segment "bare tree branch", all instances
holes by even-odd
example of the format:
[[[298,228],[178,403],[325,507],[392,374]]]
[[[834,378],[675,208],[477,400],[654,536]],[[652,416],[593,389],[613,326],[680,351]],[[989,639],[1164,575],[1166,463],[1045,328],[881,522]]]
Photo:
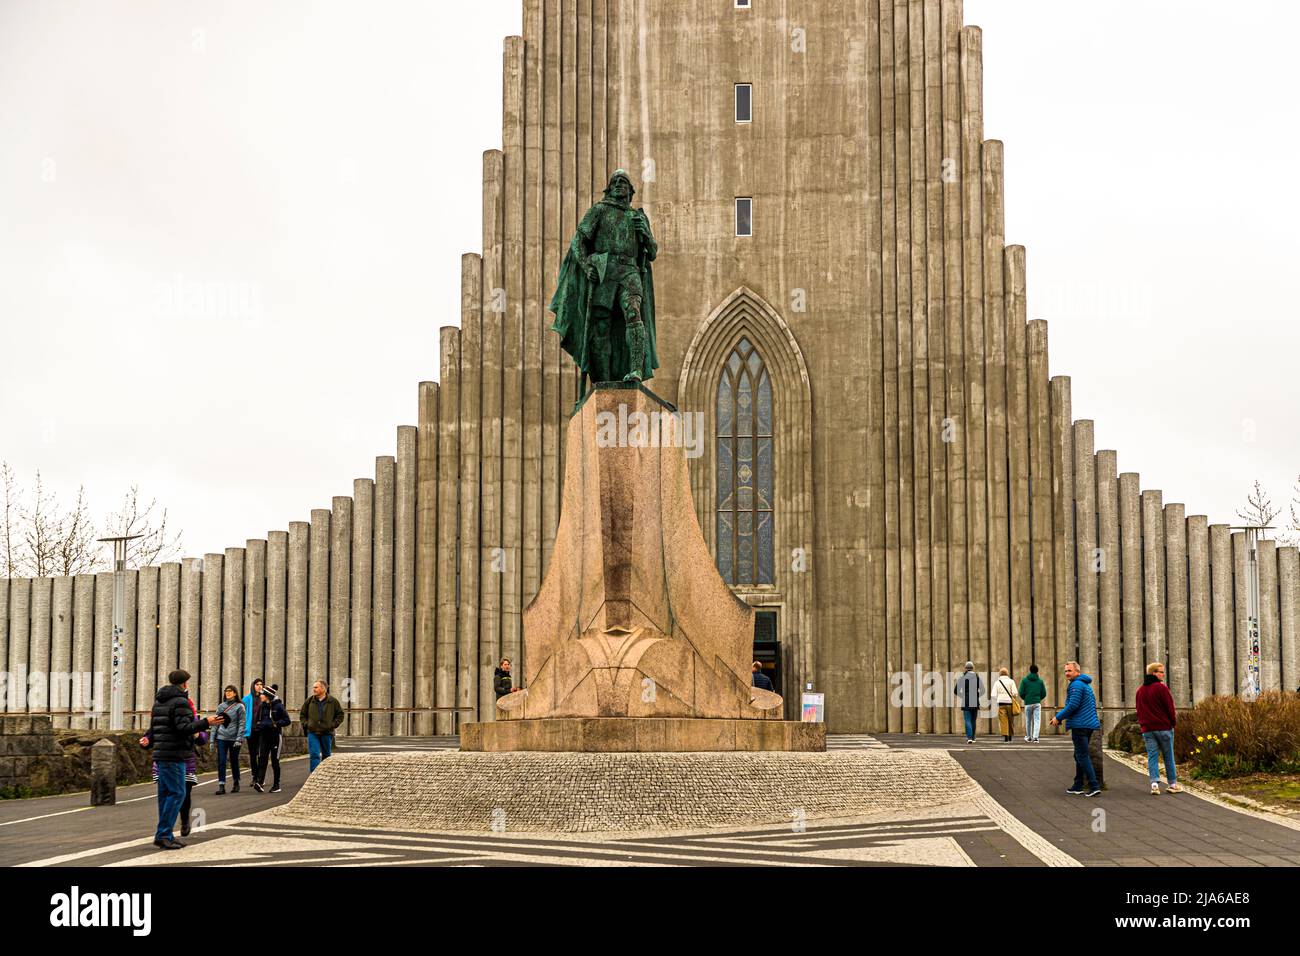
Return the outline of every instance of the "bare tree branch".
[[[179,558],[181,537],[179,532],[173,536],[167,529],[167,510],[163,509],[157,519],[157,527],[150,521],[157,504],[153,498],[142,509],[138,486],[133,485],[124,496],[121,509],[111,515],[106,522],[104,536],[121,537],[138,534],[140,537],[127,543],[126,561],[127,567],[141,567]]]
[[[1260,481],[1256,479],[1253,485],[1253,491],[1248,494],[1245,508],[1236,510],[1237,515],[1245,524],[1262,527],[1271,525],[1273,520],[1280,513],[1280,509],[1274,507],[1269,497],[1262,487]]]
[[[0,520],[0,571],[6,579],[21,575],[21,489],[18,487],[13,469],[5,462],[0,462],[0,482],[3,486],[3,512]]]

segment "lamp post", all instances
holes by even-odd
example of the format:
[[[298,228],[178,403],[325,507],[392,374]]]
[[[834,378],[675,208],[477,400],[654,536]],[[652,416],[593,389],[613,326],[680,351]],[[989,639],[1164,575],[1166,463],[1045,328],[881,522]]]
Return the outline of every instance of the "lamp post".
[[[1248,700],[1255,700],[1261,692],[1260,667],[1260,636],[1259,629],[1260,607],[1259,573],[1257,555],[1258,532],[1268,530],[1271,526],[1248,525],[1230,529],[1244,531],[1246,547],[1245,564],[1247,608],[1246,645],[1246,672],[1241,682],[1242,696]]]
[[[124,630],[126,551],[128,541],[143,537],[140,534],[97,539],[102,543],[112,543],[114,550],[114,582],[113,605],[112,654],[109,725],[109,730],[118,731],[123,730],[124,716],[122,670],[125,664],[125,656],[122,641]]]

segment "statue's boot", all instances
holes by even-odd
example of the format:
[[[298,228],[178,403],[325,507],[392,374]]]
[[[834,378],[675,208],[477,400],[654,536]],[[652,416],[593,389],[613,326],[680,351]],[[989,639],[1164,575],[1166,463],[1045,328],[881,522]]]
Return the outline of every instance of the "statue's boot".
[[[626,328],[626,341],[628,352],[628,361],[629,371],[624,377],[624,382],[639,382],[643,379],[641,372],[645,363],[646,341],[645,327],[639,315],[635,315],[634,319],[629,321]]]

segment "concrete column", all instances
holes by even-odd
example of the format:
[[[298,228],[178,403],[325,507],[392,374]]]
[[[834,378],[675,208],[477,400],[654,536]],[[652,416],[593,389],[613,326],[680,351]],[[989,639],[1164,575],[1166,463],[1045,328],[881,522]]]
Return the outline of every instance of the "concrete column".
[[[967,473],[968,423],[965,406],[965,333],[963,312],[962,257],[963,206],[962,201],[962,116],[961,11],[959,1],[945,0],[941,9],[943,107],[942,136],[943,165],[953,173],[943,177],[944,226],[943,231],[945,354],[947,376],[945,420],[949,514],[948,586],[949,592],[948,670],[956,672],[964,663],[969,653],[968,588],[968,492],[970,485]],[[881,67],[880,76],[881,123],[889,106],[885,94],[893,82],[882,64],[888,44],[884,31],[888,0],[879,3]],[[882,227],[892,234],[890,190],[882,189]],[[876,426],[888,446],[888,406]],[[962,727],[959,710],[949,707],[949,727]],[[886,383],[892,378],[891,357],[885,352],[883,371]],[[882,539],[886,568],[890,564],[888,541]],[[893,266],[885,262],[886,283]],[[882,162],[881,179],[887,168]]]
[[[102,738],[91,745],[91,775],[90,806],[103,806],[114,805],[116,801],[116,747],[112,739]]]
[[[358,478],[353,482],[351,601],[352,616],[351,667],[353,694],[352,707],[363,709],[372,706],[371,687],[371,642],[373,631],[372,593],[374,574],[373,556],[375,484],[372,478]],[[363,735],[369,733],[370,721],[368,715],[358,713],[348,717],[348,734]]]
[[[173,669],[185,669],[193,674],[201,665],[200,657],[202,614],[203,560],[194,558],[184,558],[181,563],[181,570],[179,575],[180,605],[178,640],[178,651],[176,657],[168,663],[168,669],[162,676],[165,683],[167,674]]]
[[[94,604],[95,576],[91,574],[77,575],[74,580],[73,655],[73,671],[70,683],[70,709],[73,714],[71,725],[73,729],[88,729],[92,723],[86,716],[93,706],[92,698],[94,662]],[[11,589],[11,612],[13,593]]]
[[[460,343],[460,495],[460,602],[458,615],[457,706],[476,708],[478,697],[480,531],[480,457],[482,354],[480,332],[481,325],[482,263],[478,256],[462,256],[462,298]],[[480,718],[468,712],[458,715],[459,720],[475,720]]]
[[[91,679],[92,712],[94,716],[91,725],[93,729],[101,730],[108,729],[109,697],[111,690],[111,661],[113,572],[95,573],[94,596],[93,656],[93,675]],[[11,655],[12,651],[12,634],[11,630]]]
[[[221,700],[222,689],[228,684],[239,686],[242,680],[243,666],[242,661],[243,647],[244,594],[246,559],[245,548],[226,548],[223,570],[223,594],[222,637],[218,670],[214,671],[206,685],[207,696],[201,701],[197,696],[193,698],[201,709],[215,708]],[[219,687],[213,678],[219,678]]]
[[[543,286],[541,301],[544,310],[551,294],[563,252],[563,245],[569,241],[571,235],[560,236],[561,181],[560,88],[561,62],[560,53],[559,0],[544,0],[542,10],[543,23],[541,56],[542,90],[542,154],[541,213],[538,220],[543,234],[541,279]],[[542,338],[541,429],[542,435],[540,520],[542,540],[542,577],[549,562],[558,523],[560,495],[560,358],[559,335],[549,331],[549,315],[544,314]],[[461,341],[461,353],[477,350],[477,342]],[[461,455],[465,454],[469,437],[461,426]],[[462,356],[462,367],[469,367]],[[462,422],[465,401],[462,397]],[[463,381],[462,392],[469,385]]]
[[[1235,662],[1235,649],[1236,643],[1233,595],[1233,568],[1230,532],[1228,525],[1209,525],[1212,612],[1213,691],[1215,695],[1233,694],[1237,693]]]
[[[1075,565],[1077,580],[1077,600],[1078,658],[1086,673],[1100,675],[1098,599],[1099,570],[1098,565],[1098,531],[1094,436],[1094,423],[1090,419],[1073,422],[1073,493],[1075,517]]]
[[[328,661],[324,672],[332,695],[336,697],[345,708],[351,706],[355,681],[351,666],[351,582],[353,514],[353,499],[346,496],[332,496],[331,507],[329,561],[329,624]],[[313,682],[317,678],[309,675],[308,680]],[[340,730],[347,732],[346,723]]]
[[[1171,503],[1165,506],[1163,519],[1164,539],[1166,652],[1168,684],[1177,706],[1184,707],[1192,705],[1190,656],[1187,542],[1187,529],[1184,505]]]
[[[207,553],[203,558],[200,636],[197,661],[198,667],[185,667],[191,674],[189,685],[189,696],[201,707],[205,706],[207,700],[204,695],[212,686],[220,683],[222,678],[223,634],[223,607],[226,555],[221,553]]]
[[[962,87],[964,104],[962,117],[963,239],[963,275],[967,398],[966,403],[967,430],[968,526],[969,625],[972,657],[978,671],[986,674],[989,669],[989,601],[987,422],[984,361],[987,354],[984,297],[982,228],[983,218],[982,173],[983,114],[982,101],[982,33],[977,26],[964,27],[961,34]]]
[[[560,165],[559,192],[560,244],[567,244],[575,231],[579,214],[578,204],[581,200],[577,193],[577,77],[577,0],[561,0],[559,7],[560,102],[559,107]],[[562,350],[559,355],[559,474],[562,480],[564,465],[564,437],[569,413],[575,401],[575,366],[570,356]],[[642,182],[638,198],[644,204],[649,193]]]
[[[544,132],[542,109],[542,5],[541,0],[524,0],[524,175],[523,220],[525,235],[523,246],[523,293],[524,297],[522,375],[522,497],[521,512],[523,551],[521,559],[522,589],[521,606],[526,606],[539,590],[541,577],[542,432],[542,353],[548,325],[546,309],[552,277],[542,274],[542,139]],[[444,393],[440,399],[444,404],[450,398]]]
[[[1232,591],[1233,609],[1233,639],[1236,686],[1230,693],[1241,694],[1247,678],[1247,627],[1248,605],[1246,591],[1246,559],[1245,536],[1243,532],[1233,532],[1231,536],[1233,579]]]
[[[1057,376],[1050,380],[1053,547],[1055,616],[1054,673],[1061,675],[1065,661],[1078,658],[1077,628],[1077,600],[1075,566],[1075,516],[1073,504],[1074,463],[1070,380],[1068,376]],[[1063,676],[1058,677],[1062,700],[1065,690]]]
[[[9,686],[17,690],[7,693],[6,710],[10,713],[25,713],[27,709],[27,691],[29,675],[30,612],[32,578],[11,578],[10,583],[8,633],[8,662]]]
[[[275,681],[284,685],[288,599],[288,568],[289,536],[288,531],[268,531],[267,545],[266,617],[264,642],[265,650],[261,669],[255,673],[247,674],[245,684],[240,688],[250,687],[253,679],[262,677],[264,682],[270,680],[271,673],[277,675]]]
[[[1004,253],[1004,276],[1007,352],[1007,380],[1010,620],[1013,642],[1024,643],[1019,654],[1033,654],[1032,580],[1030,526],[1031,504],[1030,481],[1030,425],[1028,409],[1028,362],[1025,251],[1023,246],[1008,246]],[[1089,471],[1091,475],[1091,446],[1089,446]]]
[[[438,504],[439,382],[421,382],[419,388],[417,452],[415,567],[414,707],[429,708],[435,705],[435,684],[438,598]],[[432,713],[420,713],[415,720],[414,733],[424,736],[434,733],[434,719]],[[446,532],[454,534],[454,527]]]
[[[393,456],[378,456],[376,460],[373,535],[371,708],[389,708],[393,706],[394,572],[394,511],[396,462]],[[391,734],[392,723],[391,714],[373,714],[370,732],[378,737]]]
[[[1208,522],[1205,515],[1192,515],[1187,518],[1188,617],[1191,704],[1213,694],[1213,660],[1211,638],[1211,590]]]
[[[7,711],[10,699],[14,696],[15,690],[8,677],[9,606],[10,578],[6,577],[0,577],[0,670],[4,670],[6,675],[0,687],[4,693],[0,700],[0,714]]]
[[[30,639],[28,657],[27,710],[31,712],[46,711],[50,704],[51,620],[52,590],[52,579],[48,577],[32,579],[30,602]],[[132,696],[124,696],[124,709],[131,709],[130,703],[133,699],[133,685],[127,688],[132,691]]]
[[[592,193],[598,195],[617,164],[617,160],[610,161],[608,153],[607,119],[609,90],[609,46],[611,42],[607,6],[599,0],[591,0],[592,34],[591,46],[592,52]]]
[[[1052,494],[1052,448],[1051,435],[1052,413],[1048,373],[1047,322],[1040,320],[1029,321],[1026,328],[1028,390],[1027,403],[1029,434],[1031,532],[1031,571],[1033,638],[1034,659],[1039,663],[1041,671],[1052,676],[1045,678],[1052,700],[1064,701],[1064,679],[1054,666],[1056,652],[1055,583]]]
[[[998,650],[992,656],[991,664],[1005,663],[1015,675],[1025,670],[1032,661],[1030,633],[1011,634],[1009,477],[1007,324],[1004,305],[1003,266],[1005,231],[1003,193],[1003,143],[989,139],[983,143],[982,161],[983,177],[985,326],[986,334],[985,379],[988,420],[989,569],[989,604],[991,643]]]
[[[1139,474],[1127,471],[1119,476],[1119,496],[1121,547],[1122,614],[1123,704],[1125,708],[1132,708],[1137,687],[1141,686],[1144,675],[1147,654],[1144,645],[1144,610],[1142,528],[1142,506]]]
[[[181,582],[182,566],[180,562],[168,562],[161,565],[158,585],[159,595],[157,648],[153,681],[154,693],[165,682],[166,674],[176,667],[179,659],[179,642],[181,611]],[[152,697],[149,702],[152,707]]]
[[[124,604],[122,645],[124,650],[124,665],[122,669],[123,707],[124,711],[132,709],[135,693],[135,674],[134,661],[137,655],[138,625],[138,572],[133,570],[127,573],[124,582]],[[124,727],[131,728],[133,723],[130,717],[124,717]]]
[[[1300,555],[1294,546],[1278,548],[1279,618],[1279,633],[1281,660],[1281,685],[1284,690],[1291,690],[1300,687]]]
[[[137,619],[135,650],[133,665],[134,679],[133,702],[126,703],[126,708],[141,711],[150,710],[159,685],[156,680],[159,626],[158,621],[160,567],[141,567],[137,573],[138,582]],[[125,726],[145,729],[138,718]]]
[[[502,364],[501,512],[504,567],[501,577],[501,651],[518,665],[521,647],[522,531],[522,492],[523,364],[525,203],[524,196],[524,42],[522,37],[509,37],[505,42],[503,90],[504,95],[503,142],[504,153],[503,250],[504,287],[506,292],[503,318]],[[594,127],[598,124],[593,119],[589,136],[591,143],[590,171],[596,163]],[[596,101],[593,88],[588,117]],[[589,57],[594,53],[590,41],[586,47]],[[591,87],[595,85],[593,56]],[[589,28],[595,28],[589,15]],[[591,194],[590,174],[587,187]],[[601,167],[604,161],[602,145]]]
[[[900,382],[898,360],[900,340],[898,323],[900,272],[899,239],[900,232],[899,181],[896,152],[898,112],[896,92],[896,44],[893,0],[882,0],[880,12],[880,170],[882,213],[882,351],[884,372],[883,419],[878,426],[884,431],[885,593],[885,674],[890,676],[907,673],[902,622],[900,476]],[[886,711],[886,730],[897,733],[904,730],[904,710],[891,704]],[[970,653],[965,626],[952,640],[957,643],[950,653],[966,656]],[[954,597],[954,617],[960,614],[964,622],[966,604]],[[964,431],[958,438],[966,446]],[[964,411],[960,415],[964,430]]]
[[[438,707],[456,707],[458,580],[457,570],[461,565],[460,546],[456,532],[459,527],[460,407],[460,381],[459,328],[444,325],[440,330],[440,387],[438,413],[438,525],[441,530],[437,544],[437,586],[438,604],[435,665],[435,700]],[[455,733],[454,715],[440,711],[435,717],[435,732],[440,735]]]
[[[288,534],[286,637],[283,670],[279,673],[267,673],[264,679],[269,683],[278,683],[282,689],[299,688],[305,684],[308,664],[309,608],[309,561],[312,533],[311,522],[290,522]]]
[[[575,112],[576,152],[576,195],[577,209],[580,216],[593,195],[592,170],[594,160],[592,133],[592,101],[593,65],[592,22],[591,17],[593,0],[577,0],[575,14],[575,53],[577,107]]]
[[[54,578],[52,597],[51,617],[52,621],[50,670],[50,711],[64,716],[55,716],[53,722],[56,728],[70,727],[69,717],[71,694],[73,598],[74,579],[69,576]],[[5,630],[2,623],[5,619],[4,609],[0,607],[0,631]],[[0,592],[6,591],[6,582],[0,582]],[[151,691],[145,706],[152,706]],[[137,710],[139,706],[139,694],[137,700]],[[143,685],[137,682],[137,689]]]
[[[1163,525],[1162,493],[1153,489],[1141,493],[1141,534],[1143,558],[1141,566],[1143,594],[1145,652],[1147,663],[1166,660],[1165,595],[1165,537]]]
[[[285,694],[286,707],[297,707],[306,699],[315,680],[323,678],[328,680],[330,575],[330,557],[331,513],[329,509],[312,509],[309,537],[308,576],[308,627],[305,670],[299,671],[291,665],[291,680]]]
[[[1277,549],[1275,540],[1260,540],[1257,549],[1260,593],[1260,617],[1261,689],[1267,691],[1281,689],[1281,667],[1278,622],[1278,578]]]
[[[946,673],[949,669],[949,592],[948,585],[949,519],[947,471],[943,421],[947,416],[946,375],[946,325],[944,320],[945,274],[944,270],[943,101],[942,57],[943,49],[939,0],[924,0],[925,183],[925,247],[928,372],[926,434],[929,450],[928,503],[930,542],[930,623],[927,639],[928,655],[921,668]],[[942,707],[927,707],[923,712],[927,731],[948,734],[951,727],[949,701],[944,699]],[[873,408],[865,419],[867,435],[879,434],[879,408]],[[874,400],[880,386],[880,369],[873,367],[870,387]],[[873,346],[871,365],[878,365]],[[868,589],[865,599],[869,603],[873,597]],[[869,341],[879,342],[879,335]]]
[[[398,429],[395,475],[394,522],[394,604],[393,707],[408,707],[414,706],[415,546],[417,427],[401,425]],[[412,731],[410,714],[395,717],[390,733],[408,736]]]
[[[238,679],[233,682],[241,695],[251,686],[251,681],[256,677],[261,676],[264,669],[265,653],[268,561],[268,541],[264,539],[247,539],[245,549],[243,657]]]
[[[503,552],[502,465],[502,360],[504,305],[502,246],[502,204],[504,189],[503,157],[500,151],[488,150],[483,153],[482,368],[480,417],[481,422],[480,545],[479,654],[478,673],[480,699],[492,700],[492,680],[501,645],[501,598],[507,555]],[[491,719],[492,713],[484,713],[480,719]]]
[[[900,294],[906,289],[908,307],[899,309],[900,379],[900,462],[902,482],[903,607],[906,668],[914,674],[917,666],[927,669],[930,616],[930,560],[927,366],[925,252],[926,204],[925,186],[924,31],[922,7],[919,0],[900,13],[896,38],[903,43],[898,61],[906,71],[905,100],[900,99],[897,114],[899,177],[901,192],[899,239],[905,241],[899,252]],[[924,709],[914,706],[904,711],[904,726],[920,733],[927,732]],[[896,86],[896,97],[905,91]]]

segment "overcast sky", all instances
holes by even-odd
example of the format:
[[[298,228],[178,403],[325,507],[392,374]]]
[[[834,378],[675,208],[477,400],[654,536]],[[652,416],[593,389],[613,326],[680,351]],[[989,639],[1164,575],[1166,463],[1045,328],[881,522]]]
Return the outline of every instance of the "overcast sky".
[[[519,0],[478,0],[474,3],[144,0],[0,0],[0,454],[28,485],[37,467],[65,502],[83,482],[99,515],[134,481],[169,507],[189,555],[222,549],[306,518],[394,449],[395,425],[415,423],[418,381],[438,377],[438,326],[458,321],[460,253],[479,249],[481,150],[500,145],[501,41],[522,28]],[[1120,467],[1214,521],[1229,521],[1256,476],[1284,503],[1300,469],[1297,301],[1290,282],[1299,258],[1293,46],[1300,17],[1290,3],[1249,3],[1227,17],[1220,2],[966,0],[966,21],[984,27],[986,136],[1006,142],[1007,240],[1028,247],[1030,317],[1050,320],[1051,373],[1073,376],[1074,417],[1096,419],[1097,448],[1118,448]]]

